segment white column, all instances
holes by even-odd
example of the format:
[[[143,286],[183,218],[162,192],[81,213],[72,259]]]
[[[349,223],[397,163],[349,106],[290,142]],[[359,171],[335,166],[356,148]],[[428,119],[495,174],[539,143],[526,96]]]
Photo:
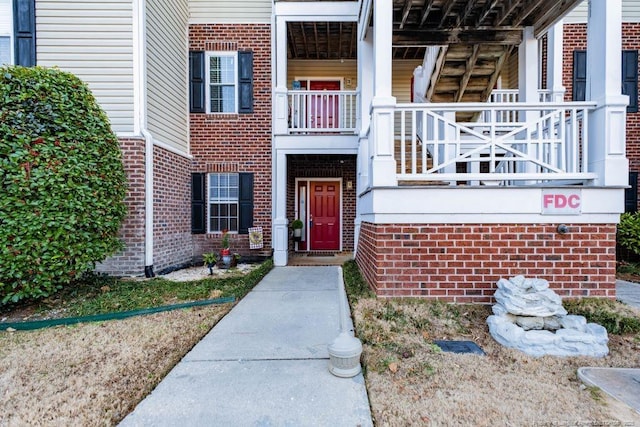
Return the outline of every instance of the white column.
[[[551,102],[561,102],[564,100],[565,88],[562,81],[563,73],[563,21],[561,20],[549,29],[547,36],[547,89],[551,92]]]
[[[272,192],[274,213],[273,218],[273,231],[274,266],[286,266],[288,261],[288,220],[286,216],[286,204],[287,198],[286,194],[287,188],[287,163],[286,154],[281,150],[277,150],[274,155],[273,180]]]
[[[276,36],[275,45],[275,82],[273,112],[273,124],[274,134],[279,135],[284,135],[288,133],[288,121],[289,109],[287,95],[287,24],[284,17],[277,17],[275,24],[275,32]]]
[[[525,27],[523,31],[523,39],[518,52],[519,67],[518,69],[519,91],[519,102],[538,102],[538,42],[534,35],[534,27]]]
[[[373,40],[374,44],[373,54],[374,64],[374,89],[372,103],[372,118],[370,138],[373,142],[371,181],[373,186],[397,186],[396,167],[394,157],[394,111],[396,100],[392,95],[392,34],[393,0],[376,0],[374,12]]]
[[[534,27],[525,27],[523,31],[523,39],[518,51],[519,69],[518,67],[519,87],[519,102],[530,103],[535,103],[539,102],[538,84],[538,42],[534,35]],[[534,112],[521,112],[519,120],[529,123],[536,120],[539,115]],[[518,162],[517,170],[524,172],[535,172],[534,164]],[[537,155],[535,146],[530,145],[525,145],[520,149],[532,157],[536,157]],[[529,184],[525,180],[522,184]]]
[[[589,113],[588,138],[589,171],[598,173],[596,185],[614,186],[628,184],[628,161],[625,155],[626,124],[626,107],[629,98],[621,93],[621,60],[622,38],[621,30],[622,14],[621,0],[590,0],[587,36],[587,83],[586,96],[588,100],[597,102],[597,109]]]
[[[364,40],[360,40],[358,44],[358,84],[360,96],[360,114],[361,118],[360,125],[359,141],[358,164],[358,173],[357,192],[360,193],[370,186],[370,154],[369,139],[371,120],[371,108],[373,96],[373,76],[371,72],[374,63],[373,56],[373,44],[371,31],[368,31]]]

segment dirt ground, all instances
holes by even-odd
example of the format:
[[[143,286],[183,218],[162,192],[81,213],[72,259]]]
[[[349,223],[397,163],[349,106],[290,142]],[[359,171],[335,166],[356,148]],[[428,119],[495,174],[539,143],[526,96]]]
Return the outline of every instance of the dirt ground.
[[[485,321],[491,310],[489,306],[451,306],[413,301],[391,301],[367,299],[358,302],[354,311],[358,333],[364,344],[363,359],[366,366],[366,382],[374,418],[377,425],[392,426],[418,425],[513,426],[587,426],[640,425],[640,415],[626,406],[610,399],[597,389],[585,387],[577,377],[577,368],[584,366],[640,367],[640,336],[610,336],[610,355],[601,359],[582,357],[561,358],[549,356],[534,358],[500,345],[490,336]],[[486,356],[442,352],[430,343],[438,339],[474,341],[486,352]]]
[[[232,306],[226,305],[187,309],[121,320],[25,332],[0,332],[0,426],[80,426],[115,425],[129,413],[157,384],[168,372]]]

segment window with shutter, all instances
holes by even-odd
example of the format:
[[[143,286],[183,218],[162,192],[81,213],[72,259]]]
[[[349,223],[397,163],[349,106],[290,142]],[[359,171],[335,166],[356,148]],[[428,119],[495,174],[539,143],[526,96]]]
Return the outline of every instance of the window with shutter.
[[[253,113],[253,53],[249,51],[229,52],[213,52],[191,51],[189,76],[190,108],[190,113]]]
[[[206,113],[205,94],[205,55],[203,51],[191,51],[189,54],[189,74],[190,108],[190,113]]]
[[[638,51],[634,50],[622,51],[622,93],[629,96],[629,104],[627,107],[627,113],[633,113],[638,112]]]
[[[586,101],[586,90],[587,68],[587,52],[583,50],[574,50],[573,55],[573,77],[572,81],[573,89],[572,101]]]
[[[191,232],[194,234],[203,234],[206,232],[205,221],[205,208],[206,204],[205,185],[205,173],[192,173],[192,186],[191,184],[192,194],[191,201],[192,205],[191,226]]]
[[[14,15],[14,33],[15,37],[14,41],[15,61],[15,65],[30,66],[36,66],[36,49],[35,6],[35,0],[14,0],[14,7],[13,11]]]
[[[208,182],[209,232],[221,232],[225,231],[236,232],[240,234],[248,234],[248,228],[253,226],[253,173],[209,173]]]

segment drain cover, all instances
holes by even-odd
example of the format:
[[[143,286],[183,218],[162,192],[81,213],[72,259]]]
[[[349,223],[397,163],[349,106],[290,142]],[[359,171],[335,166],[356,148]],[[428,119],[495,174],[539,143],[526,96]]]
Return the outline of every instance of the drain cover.
[[[442,340],[437,340],[433,342],[440,347],[442,351],[446,352],[461,353],[468,353],[482,355],[486,355],[486,353],[475,343],[471,341],[464,341]]]

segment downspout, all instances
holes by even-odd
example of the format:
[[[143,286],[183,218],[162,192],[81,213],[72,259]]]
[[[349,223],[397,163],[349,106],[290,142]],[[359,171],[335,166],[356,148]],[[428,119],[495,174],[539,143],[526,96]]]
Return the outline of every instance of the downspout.
[[[153,249],[154,245],[153,232],[154,215],[153,194],[154,186],[153,163],[153,138],[147,127],[147,85],[146,76],[147,72],[146,49],[146,5],[145,0],[135,0],[134,5],[134,17],[133,21],[134,29],[134,78],[138,81],[134,85],[138,90],[135,110],[137,132],[145,139],[145,240],[144,244],[145,264],[144,271],[147,278],[154,277],[153,264]]]

